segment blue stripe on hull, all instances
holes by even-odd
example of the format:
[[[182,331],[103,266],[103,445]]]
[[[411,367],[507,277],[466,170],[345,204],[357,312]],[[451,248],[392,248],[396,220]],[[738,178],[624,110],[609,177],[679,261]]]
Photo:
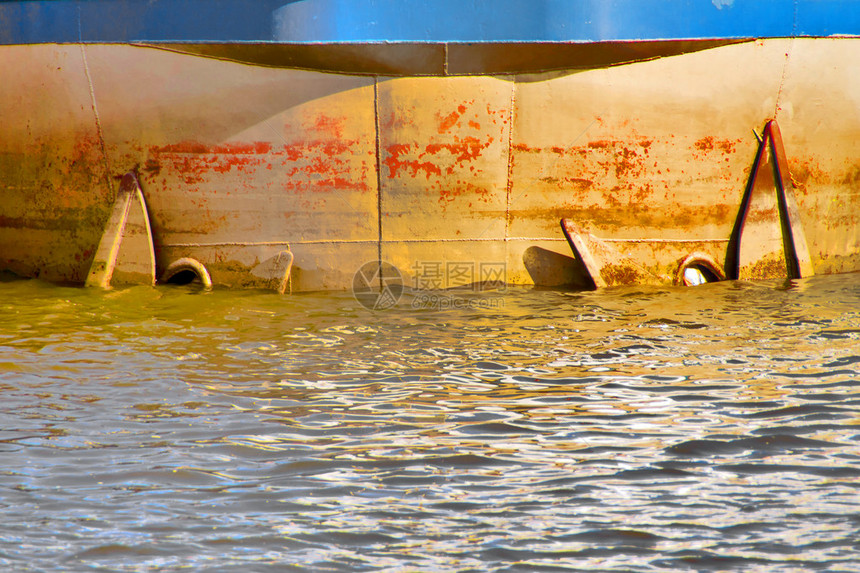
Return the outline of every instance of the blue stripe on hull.
[[[433,2],[394,0],[304,0],[289,2],[282,0],[37,0],[0,2],[0,44],[68,42],[279,42],[287,43],[386,42],[579,42],[672,39],[741,38],[850,35],[860,34],[860,2],[852,0],[437,0]]]

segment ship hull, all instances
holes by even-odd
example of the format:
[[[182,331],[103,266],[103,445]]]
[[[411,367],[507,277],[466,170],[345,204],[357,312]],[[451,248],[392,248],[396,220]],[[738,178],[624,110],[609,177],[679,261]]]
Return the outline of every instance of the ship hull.
[[[860,271],[860,78],[846,71],[860,69],[860,40],[851,38],[795,38],[727,42],[624,61],[565,63],[549,71],[431,69],[423,73],[356,70],[324,71],[248,60],[248,46],[154,46],[103,43],[10,45],[0,48],[5,83],[0,92],[2,135],[0,139],[0,268],[52,281],[84,284],[124,173],[136,171],[149,216],[157,276],[175,261],[190,257],[206,267],[215,285],[260,288],[272,280],[259,270],[284,251],[292,252],[291,291],[350,289],[356,272],[366,262],[384,260],[399,268],[405,283],[420,288],[446,288],[497,281],[514,284],[585,286],[589,283],[558,222],[573,219],[583,230],[615,246],[657,276],[675,276],[679,262],[697,252],[723,263],[759,145],[756,135],[770,119],[778,119],[800,218],[815,273]]]

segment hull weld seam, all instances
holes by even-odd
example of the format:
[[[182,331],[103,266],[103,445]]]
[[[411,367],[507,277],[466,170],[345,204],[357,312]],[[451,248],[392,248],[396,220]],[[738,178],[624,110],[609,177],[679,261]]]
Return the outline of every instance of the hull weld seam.
[[[511,88],[510,109],[508,127],[508,156],[506,190],[505,236],[507,240],[509,232],[511,215],[510,211],[511,207],[513,183],[512,174],[513,176],[513,130],[516,96],[516,82],[511,82]]]
[[[300,241],[240,242],[184,243],[161,243],[162,248],[216,247],[227,247],[234,246],[243,247],[258,246],[305,245],[357,244],[378,244],[376,239],[356,240],[321,239],[317,240]],[[396,240],[388,240],[383,242],[389,244],[412,243],[457,243],[480,242],[500,242],[524,241],[533,242],[563,242],[565,238],[553,237],[507,237],[505,238],[441,238],[425,239],[419,238]],[[703,242],[707,240],[689,242]]]
[[[105,171],[105,181],[110,192],[113,188],[110,179],[110,166],[104,137],[100,119],[92,76],[89,68],[85,45],[82,38],[81,8],[78,5],[78,21],[79,43],[83,66],[88,85],[97,133],[104,163]]]
[[[377,260],[382,262],[382,245],[383,241],[382,212],[382,185],[381,162],[380,128],[379,105],[379,77],[374,77],[374,108],[375,138],[376,171],[377,195],[377,223],[378,229],[377,242],[378,246],[377,251]]]
[[[728,243],[730,239],[726,238],[712,238],[690,239],[676,239],[654,238],[600,238],[601,241],[608,242],[635,243],[675,243],[684,244],[707,243]]]

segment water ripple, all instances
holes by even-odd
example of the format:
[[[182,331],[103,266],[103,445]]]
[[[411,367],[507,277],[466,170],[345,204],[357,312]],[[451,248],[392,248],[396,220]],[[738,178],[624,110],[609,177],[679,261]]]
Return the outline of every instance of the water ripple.
[[[717,571],[856,570],[860,458],[860,356],[860,289],[853,275],[780,283],[722,283],[694,289],[639,288],[577,293],[508,288],[501,308],[370,313],[345,294],[292,296],[137,288],[100,293],[28,282],[0,282],[0,392],[4,398],[0,451],[8,461],[0,473],[0,566],[3,570],[204,571]]]

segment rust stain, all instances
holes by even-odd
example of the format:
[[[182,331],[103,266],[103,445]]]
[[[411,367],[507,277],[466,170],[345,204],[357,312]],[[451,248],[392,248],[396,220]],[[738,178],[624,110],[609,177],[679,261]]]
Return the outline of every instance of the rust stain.
[[[95,248],[87,248],[80,252],[76,252],[74,256],[76,262],[82,262],[90,260],[94,253]]]
[[[193,154],[262,154],[271,152],[271,144],[267,142],[241,143],[231,143],[213,146],[209,146],[198,142],[188,141],[184,141],[164,146],[151,148],[151,151],[158,153]]]
[[[516,143],[511,146],[515,151],[525,153],[540,153],[542,148],[538,148],[530,147],[523,143]]]
[[[457,137],[454,138],[454,143],[446,143],[428,144],[425,148],[425,152],[418,157],[422,157],[427,154],[435,155],[441,151],[446,150],[455,157],[457,162],[472,161],[481,155],[481,151],[487,147],[492,143],[492,137],[487,143],[483,143],[476,138],[471,136],[461,139]]]
[[[621,264],[609,263],[605,263],[600,269],[600,275],[608,286],[615,286],[635,284],[641,282],[645,276],[639,270],[631,266]]]
[[[459,121],[460,115],[455,111],[450,114],[444,118],[442,118],[439,124],[438,129],[439,133],[444,133],[451,129]]]
[[[23,276],[39,277],[51,281],[81,283],[88,272],[90,262],[108,216],[115,185],[109,181],[110,174],[105,172],[103,149],[99,137],[93,132],[83,130],[63,135],[62,139],[47,137],[26,141],[17,152],[0,154],[0,228],[15,229],[15,241],[0,246],[0,264]]]
[[[440,134],[446,133],[453,127],[458,124],[459,120],[466,110],[466,106],[462,104],[458,106],[457,110],[452,112],[446,116],[442,117],[438,115],[439,119],[438,130]]]
[[[850,166],[843,173],[829,173],[821,167],[813,157],[794,157],[788,158],[790,181],[799,194],[806,196],[810,194],[810,187],[833,184],[835,180],[840,185],[856,188],[860,187],[860,164]]]
[[[758,260],[753,265],[745,265],[741,270],[741,278],[747,279],[760,280],[779,278],[783,278],[787,276],[786,263],[780,252],[778,255],[770,254]]]
[[[594,183],[592,180],[580,178],[565,178],[565,182],[571,186],[574,190],[581,191],[585,191],[593,187]]]
[[[669,215],[670,220],[660,223],[655,221],[654,225],[668,225],[672,223],[679,227],[694,228],[699,225],[724,225],[729,223],[736,214],[738,206],[733,204],[716,203],[704,208],[675,207]]]
[[[695,148],[701,151],[712,151],[714,148],[714,136],[707,136],[698,140],[694,144]]]
[[[702,154],[707,155],[713,152],[721,152],[724,156],[725,161],[729,160],[728,156],[732,154],[736,153],[736,149],[741,140],[718,139],[712,136],[706,136],[694,142],[693,147],[696,151],[693,155],[697,159],[702,159]]]
[[[639,177],[643,171],[643,167],[642,162],[637,160],[638,154],[635,150],[625,146],[616,146],[615,169],[615,176],[620,179],[625,177],[634,178]]]
[[[775,205],[770,208],[750,208],[746,217],[746,221],[750,223],[772,223],[775,225],[779,225],[779,213],[777,208]],[[774,202],[776,199],[774,196]]]
[[[853,166],[848,170],[844,176],[841,181],[842,185],[850,186],[855,188],[860,187],[860,164]]]
[[[396,179],[400,174],[400,170],[410,171],[413,178],[418,176],[419,171],[423,171],[429,181],[431,175],[441,175],[441,170],[438,165],[430,161],[421,162],[416,160],[401,159],[402,156],[408,156],[413,146],[409,144],[393,144],[386,147],[386,151],[387,157],[381,162],[387,166],[389,171],[388,176],[389,179]]]
[[[151,147],[144,168],[150,178],[162,174],[162,170],[175,176],[188,186],[187,191],[195,192],[200,190],[200,186],[216,179],[218,175],[230,173],[248,176],[242,180],[242,186],[249,189],[256,188],[254,176],[262,170],[283,172],[284,177],[283,188],[287,190],[323,192],[346,189],[365,193],[370,190],[366,166],[358,171],[353,165],[356,159],[353,150],[362,148],[358,141],[344,141],[336,139],[317,139],[301,143],[291,143],[275,149],[270,142],[233,143],[217,145],[208,145],[197,142],[182,142],[160,147],[156,146]],[[330,118],[318,118],[324,128],[338,131],[337,123]]]
[[[480,199],[485,203],[489,203],[491,199],[491,192],[487,189],[468,182],[461,181],[457,181],[453,187],[447,188],[444,187],[439,190],[439,203],[444,205],[453,202],[456,198],[461,197]],[[471,208],[474,204],[470,201],[467,206]]]
[[[333,117],[322,114],[319,114],[313,122],[313,129],[319,133],[330,137],[339,140],[343,139],[343,130],[344,118],[340,117]]]
[[[158,147],[153,147],[150,151],[157,154],[203,154],[210,153],[210,147],[200,143],[185,141]]]
[[[161,170],[161,166],[159,162],[155,159],[149,158],[145,162],[142,169],[152,176],[157,176]]]
[[[404,173],[416,177],[422,172],[427,180],[432,176],[443,176],[443,170],[446,175],[453,175],[457,165],[473,161],[480,157],[483,151],[493,143],[492,138],[485,142],[470,136],[462,138],[454,136],[454,142],[438,143],[430,143],[424,146],[423,151],[418,152],[418,144],[399,143],[390,145],[385,148],[386,155],[382,161],[388,168],[388,179],[394,179]],[[428,156],[438,156],[444,152],[443,157],[435,157],[431,160]],[[470,170],[474,172],[474,166],[470,166]]]
[[[629,135],[621,139],[599,138],[564,148],[559,146],[535,147],[521,141],[512,144],[515,186],[524,188],[520,195],[526,205],[556,201],[563,219],[575,212],[584,214],[578,220],[594,219],[602,231],[635,227],[651,233],[674,229],[698,229],[706,225],[715,225],[729,232],[746,179],[742,164],[723,156],[736,152],[736,140],[706,137],[690,143],[685,156],[690,167],[684,168],[684,152],[670,134],[663,138],[645,137],[630,129]],[[513,209],[512,218],[534,219],[527,209]],[[700,148],[711,149],[715,157],[695,161],[702,152]]]
[[[739,141],[721,140],[716,142],[717,147],[726,154],[735,153],[736,151],[736,146]]]

